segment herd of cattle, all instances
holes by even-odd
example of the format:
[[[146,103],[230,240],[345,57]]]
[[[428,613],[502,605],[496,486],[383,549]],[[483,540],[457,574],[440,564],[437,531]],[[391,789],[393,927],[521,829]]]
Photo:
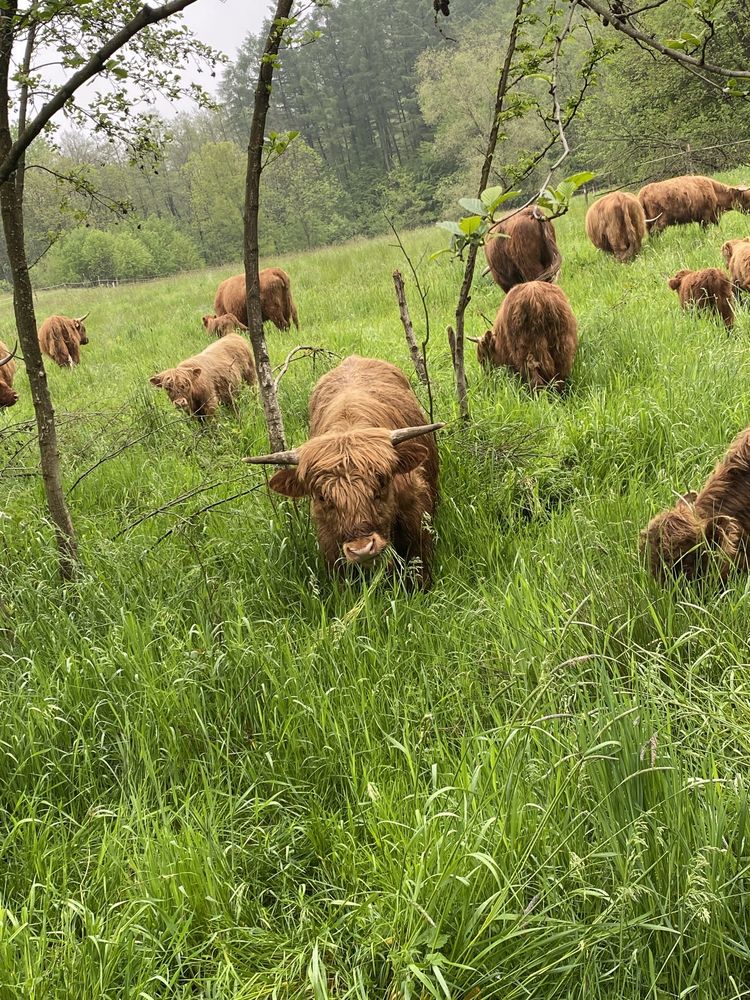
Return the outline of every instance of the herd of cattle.
[[[290,498],[309,498],[321,551],[332,570],[351,564],[370,566],[386,551],[413,567],[409,579],[426,588],[431,581],[432,519],[438,498],[438,458],[435,433],[443,424],[429,424],[405,374],[389,362],[352,355],[318,381],[309,400],[310,438],[299,448],[244,461],[282,467],[269,479],[270,488]],[[555,283],[563,265],[552,222],[535,206],[512,212],[494,226],[484,248],[490,273],[506,294],[492,328],[476,341],[481,366],[507,368],[534,390],[563,388],[570,375],[578,346],[576,319],[565,294]],[[733,563],[750,567],[750,427],[737,438],[700,493],[683,496],[674,509],[658,514],[640,534],[653,574],[662,579],[678,573],[692,579],[706,570],[713,554],[725,575]],[[594,246],[625,263],[639,254],[644,240],[669,226],[696,222],[705,227],[718,222],[724,211],[750,212],[750,190],[691,175],[645,185],[637,196],[619,191],[601,197],[589,208],[584,226]],[[218,285],[213,314],[202,317],[206,331],[218,338],[201,352],[151,377],[151,384],[164,390],[177,408],[200,419],[212,416],[220,404],[231,405],[241,385],[257,383],[253,354],[242,332],[248,330],[244,275],[236,275]],[[735,294],[750,289],[750,237],[725,242],[721,250],[729,272],[716,268],[678,272],[668,281],[683,306],[715,311],[729,329],[734,321]],[[88,343],[83,319],[52,315],[39,328],[40,349],[60,366],[75,367],[80,361],[80,346]],[[262,317],[284,330],[299,323],[288,274],[279,268],[266,268],[260,275]],[[12,406],[18,398],[13,386],[17,365],[7,347],[0,342],[0,407]]]

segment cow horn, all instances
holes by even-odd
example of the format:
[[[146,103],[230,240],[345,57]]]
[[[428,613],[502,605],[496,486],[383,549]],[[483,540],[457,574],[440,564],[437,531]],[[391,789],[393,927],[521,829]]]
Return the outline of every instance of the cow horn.
[[[17,352],[18,348],[18,342],[16,342],[12,352],[0,361],[0,367],[4,366],[12,360],[15,356]]]
[[[645,219],[646,224],[651,223],[652,223],[656,221],[660,218],[663,213],[664,212],[660,212],[657,216],[654,217],[649,219],[649,218]]]
[[[76,321],[81,323],[87,318],[90,313],[90,309],[87,313],[81,316],[76,318]]]
[[[391,431],[391,443],[394,446],[411,439],[440,429],[444,427],[445,423],[433,423],[431,424],[401,428]]]
[[[479,343],[481,338],[474,337],[470,336],[467,336],[466,339],[471,342],[474,343]]]
[[[255,456],[245,457],[241,460],[246,463],[253,464],[290,466],[297,466],[300,460],[298,451],[293,450],[274,453],[263,456]]]

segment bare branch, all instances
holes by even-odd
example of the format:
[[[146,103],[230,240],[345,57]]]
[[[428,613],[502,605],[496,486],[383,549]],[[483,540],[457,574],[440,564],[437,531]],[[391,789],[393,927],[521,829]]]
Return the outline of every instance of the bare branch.
[[[320,354],[335,358],[340,358],[340,355],[325,348],[320,346],[304,345],[298,345],[288,354],[283,364],[279,366],[280,370],[278,375],[274,381],[274,391],[278,390],[279,383],[288,370],[291,363],[307,357],[314,360]]]
[[[400,271],[395,270],[392,275],[402,323],[404,328],[407,344],[417,376],[426,388],[430,385],[423,357],[420,353],[410,316],[406,299],[403,278]]]

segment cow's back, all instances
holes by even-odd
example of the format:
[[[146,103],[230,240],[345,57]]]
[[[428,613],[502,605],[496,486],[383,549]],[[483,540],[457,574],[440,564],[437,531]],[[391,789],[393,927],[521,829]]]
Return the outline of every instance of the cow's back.
[[[552,223],[541,215],[536,207],[531,206],[514,213],[510,213],[493,226],[484,246],[486,259],[494,280],[506,292],[516,285],[533,280],[554,280],[561,260]]]

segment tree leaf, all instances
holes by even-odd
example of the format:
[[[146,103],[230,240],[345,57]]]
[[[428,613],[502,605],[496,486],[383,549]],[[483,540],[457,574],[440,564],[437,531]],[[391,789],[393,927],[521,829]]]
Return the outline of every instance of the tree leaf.
[[[462,218],[459,223],[459,230],[461,234],[471,235],[478,232],[483,223],[483,219],[481,215],[473,215]]]
[[[485,189],[481,194],[481,201],[484,206],[490,206],[494,204],[498,198],[502,197],[504,188],[501,186],[493,186]]]
[[[452,234],[460,237],[464,235],[464,230],[455,222],[450,220],[435,223],[436,227],[446,230]]]
[[[462,198],[457,202],[460,206],[473,215],[484,215],[485,207],[483,201],[475,198]]]

